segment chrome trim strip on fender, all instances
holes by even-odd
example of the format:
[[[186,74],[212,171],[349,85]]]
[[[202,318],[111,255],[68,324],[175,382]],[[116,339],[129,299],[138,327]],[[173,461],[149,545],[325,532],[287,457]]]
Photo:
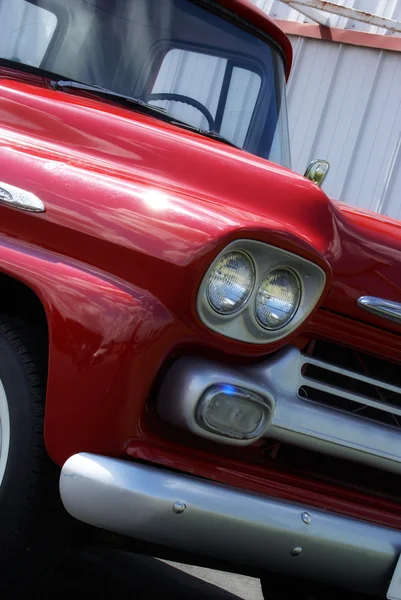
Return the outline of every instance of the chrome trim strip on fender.
[[[70,458],[63,467],[60,480],[61,497],[65,507],[72,516],[91,525],[146,541],[222,559],[231,563],[237,563],[372,593],[385,593],[401,550],[401,532],[299,504],[270,498],[200,479],[141,464],[90,454],[77,454]]]
[[[9,206],[31,212],[45,212],[45,205],[37,196],[30,192],[20,188],[5,183],[0,181],[0,203],[9,205]]]
[[[357,301],[358,306],[374,314],[392,321],[401,324],[401,303],[387,300],[381,298],[369,296],[362,296]]]

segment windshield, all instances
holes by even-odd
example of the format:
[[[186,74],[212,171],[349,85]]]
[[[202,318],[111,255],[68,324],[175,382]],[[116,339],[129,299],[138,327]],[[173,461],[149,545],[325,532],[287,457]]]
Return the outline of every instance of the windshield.
[[[59,74],[63,78],[103,87],[122,95],[137,98],[151,105],[161,107],[171,116],[202,130],[213,131],[246,151],[290,167],[285,90],[284,64],[276,48],[266,40],[237,25],[227,17],[220,16],[215,3],[204,0],[0,0],[0,57]]]

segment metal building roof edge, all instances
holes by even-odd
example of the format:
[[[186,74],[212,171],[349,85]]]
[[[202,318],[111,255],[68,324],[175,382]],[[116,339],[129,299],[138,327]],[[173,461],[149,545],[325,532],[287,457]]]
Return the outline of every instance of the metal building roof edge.
[[[401,52],[401,37],[370,33],[356,30],[349,30],[338,28],[327,27],[319,25],[302,23],[295,21],[282,20],[276,19],[276,22],[283,31],[288,35],[303,37],[339,43],[348,44],[364,47],[399,52]]]

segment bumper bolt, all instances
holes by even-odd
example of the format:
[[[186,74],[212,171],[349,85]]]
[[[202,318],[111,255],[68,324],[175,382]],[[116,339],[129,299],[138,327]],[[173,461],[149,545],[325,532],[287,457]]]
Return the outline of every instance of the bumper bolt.
[[[179,501],[175,503],[173,507],[173,511],[177,514],[181,514],[185,511],[186,507],[186,504],[183,502]]]
[[[295,547],[291,552],[291,556],[295,557],[299,556],[302,552],[302,548],[300,547]]]
[[[309,513],[305,512],[303,512],[302,515],[302,519],[305,524],[309,525],[311,521],[311,517]]]

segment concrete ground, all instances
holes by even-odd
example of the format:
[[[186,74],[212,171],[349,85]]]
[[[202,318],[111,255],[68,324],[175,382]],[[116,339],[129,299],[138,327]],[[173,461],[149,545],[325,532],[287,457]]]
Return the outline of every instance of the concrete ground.
[[[188,565],[184,565],[177,563],[165,562],[180,572],[191,576],[194,585],[199,587],[202,583],[206,583],[209,587],[209,591],[212,593],[211,585],[218,589],[214,590],[215,596],[211,594],[210,598],[225,598],[230,599],[239,598],[245,600],[263,600],[259,579],[208,569]],[[224,590],[223,594],[220,592]]]

